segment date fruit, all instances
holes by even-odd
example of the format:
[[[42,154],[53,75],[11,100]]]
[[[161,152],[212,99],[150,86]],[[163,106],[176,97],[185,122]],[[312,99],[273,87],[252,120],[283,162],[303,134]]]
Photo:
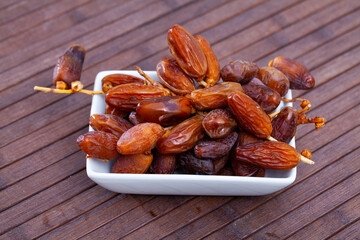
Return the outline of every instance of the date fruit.
[[[277,108],[281,101],[281,97],[279,93],[272,89],[266,86],[256,85],[252,84],[248,84],[242,87],[245,94],[249,96],[260,105],[263,110],[267,113],[271,113],[272,112]]]
[[[228,97],[228,104],[234,115],[239,125],[248,132],[251,133],[260,138],[268,138],[272,131],[272,127],[270,119],[268,115],[261,108],[257,103],[244,93],[240,92],[236,92]]]
[[[105,98],[105,102],[109,105],[118,108],[119,110],[132,111],[136,110],[136,108],[139,102],[145,99],[165,96],[168,94],[166,90],[152,85],[141,85],[133,83],[127,83],[129,84],[124,84],[116,86],[110,89],[107,93]]]
[[[146,81],[137,77],[131,75],[123,74],[112,74],[105,76],[102,80],[102,89],[104,93],[105,93],[112,88],[119,85],[129,83],[137,83],[141,85],[143,85]]]
[[[179,95],[184,95],[189,94],[195,89],[195,85],[192,79],[188,76],[185,73],[180,67],[176,61],[176,60],[170,57],[166,56],[157,64],[156,69],[157,74],[161,82],[169,89],[173,92]]]
[[[170,52],[175,58],[179,65],[188,76],[195,78],[200,78],[204,76],[207,70],[207,63],[205,55],[199,44],[193,36],[185,29],[179,25],[176,24],[168,30],[167,36]]]
[[[179,155],[177,159],[181,167],[188,171],[189,172],[194,174],[209,175],[215,174],[222,169],[225,165],[228,159],[228,154],[225,156],[215,159],[201,159],[196,157],[192,151],[188,151]]]
[[[223,81],[231,82],[235,82],[239,83],[243,85],[246,84],[252,80],[257,74],[259,70],[259,67],[254,63],[240,60],[236,60],[236,61],[231,62],[223,67],[221,70],[221,77]]]
[[[231,132],[227,137],[220,139],[204,139],[200,140],[194,148],[194,152],[196,157],[201,158],[208,158],[213,159],[218,158],[224,156],[228,154],[235,143],[237,139],[238,135],[236,132]]]
[[[235,158],[237,161],[241,161],[259,166],[264,168],[273,169],[284,170],[288,170],[296,166],[299,162],[301,158],[301,154],[297,153],[296,149],[287,144],[283,142],[263,141],[265,142],[258,142],[249,144],[242,146],[238,146],[236,149],[236,154]]]
[[[191,117],[177,125],[162,136],[157,143],[157,149],[160,153],[165,154],[172,154],[181,153],[186,151],[192,148],[196,145],[198,141],[204,137],[204,130],[202,124],[203,117],[199,115],[194,115],[196,116]]]
[[[71,89],[71,83],[75,81],[79,81],[81,76],[83,64],[86,53],[85,49],[80,45],[76,44],[70,46],[65,52],[58,60],[53,72],[53,82],[56,88],[63,89]]]
[[[121,117],[122,118],[127,118],[129,116],[129,112],[127,111],[119,110],[118,108],[107,105],[106,104],[105,113],[105,114],[109,114]]]
[[[146,122],[134,111],[133,113],[132,111],[129,115],[129,120],[133,125],[137,125],[141,123],[142,123]]]
[[[146,172],[150,166],[152,162],[154,156],[150,153],[142,153],[140,154],[126,155],[122,155],[117,159],[112,167],[111,172],[112,173],[120,173],[137,174],[141,174]]]
[[[207,69],[205,77],[205,81],[208,85],[209,86],[214,86],[220,79],[220,66],[219,62],[210,45],[206,38],[200,35],[195,36],[195,38],[198,42],[204,53],[207,61]]]
[[[220,138],[224,138],[234,131],[237,125],[235,118],[231,112],[227,110],[223,109],[214,109],[207,114],[203,120],[202,124],[205,131],[209,137],[215,139]]]
[[[196,111],[192,107],[190,100],[188,98],[179,96],[166,96],[162,97],[147,99],[144,100],[139,103],[136,109],[136,113],[144,120],[148,122],[152,122],[167,126],[176,124],[184,120],[190,116],[190,115]]]
[[[243,91],[241,86],[239,83],[229,82],[223,82],[219,83],[212,87],[194,90],[192,92],[190,97],[193,105],[197,110],[206,110],[219,108],[223,108],[227,106],[227,97],[234,92],[240,91],[241,92]]]
[[[265,169],[261,167],[251,164],[244,162],[238,161],[234,159],[231,160],[231,165],[234,172],[236,176],[240,176],[259,177],[264,177],[265,175]]]
[[[295,135],[297,126],[298,114],[297,110],[295,108],[289,107],[284,107],[277,116],[273,118],[272,122],[273,130],[271,134],[271,136],[280,141],[287,143],[289,143],[291,140]]]
[[[154,156],[153,162],[152,163],[150,167],[150,172],[156,174],[173,174],[175,170],[176,164],[176,155],[172,154],[161,154],[155,149],[153,154]]]
[[[89,125],[95,129],[97,131],[109,132],[119,137],[126,131],[132,127],[134,126],[131,123],[124,119],[120,117],[114,115],[106,114],[94,114],[90,116]]]
[[[281,97],[284,97],[287,93],[290,86],[290,83],[288,79],[284,73],[273,67],[262,67],[259,71],[257,76],[265,85],[279,93]]]
[[[315,80],[314,78],[306,67],[298,62],[292,59],[284,57],[279,56],[269,62],[269,66],[272,67],[276,68],[285,74],[290,82],[290,88],[293,89],[303,89],[305,90],[313,88],[315,84]]]
[[[120,138],[117,143],[117,148],[118,152],[124,155],[133,154],[143,153],[149,151],[155,147],[158,139],[160,139],[164,132],[164,130],[159,124],[153,123],[141,123],[131,128],[124,133]]]
[[[117,157],[119,154],[116,149],[116,145],[119,138],[110,133],[103,132],[99,131],[93,131],[85,134],[81,135],[77,138],[77,143],[80,149],[91,157],[105,160],[109,160]]]

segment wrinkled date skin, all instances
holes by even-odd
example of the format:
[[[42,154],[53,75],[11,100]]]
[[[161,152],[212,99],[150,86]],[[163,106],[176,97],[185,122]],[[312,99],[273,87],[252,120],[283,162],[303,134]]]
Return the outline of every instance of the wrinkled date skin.
[[[166,96],[168,92],[164,89],[155,86],[149,85],[142,85],[131,83],[127,84],[124,84],[116,86],[109,90],[106,95],[105,102],[109,105],[118,108],[119,110],[132,111],[136,110],[136,108],[139,102],[145,99]]]
[[[107,105],[106,104],[105,113],[105,114],[109,114],[121,117],[122,118],[127,118],[129,116],[129,112],[127,111],[119,110],[118,108]]]
[[[170,52],[175,58],[179,65],[188,76],[195,78],[200,78],[204,76],[207,70],[207,62],[204,53],[199,44],[193,36],[185,29],[179,25],[176,24],[168,30],[167,36]]]
[[[202,126],[203,117],[199,115],[196,115],[184,121],[177,125],[166,133],[163,136],[157,143],[157,149],[160,153],[165,154],[175,154],[184,152],[192,148],[196,145],[198,141],[204,137],[204,130]]]
[[[215,139],[220,138],[224,138],[234,131],[237,125],[235,118],[231,112],[227,110],[223,109],[216,109],[211,111],[207,114],[203,120],[202,124],[204,128],[205,131],[209,137]]]
[[[145,80],[139,78],[131,75],[123,74],[112,74],[105,76],[102,80],[102,89],[105,94],[108,90],[109,90],[114,87],[122,84],[133,83],[137,83],[141,85],[145,84]]]
[[[295,136],[297,125],[298,113],[296,109],[291,107],[284,107],[280,112],[272,121],[273,131],[272,130],[271,136],[280,141],[287,143],[289,143],[294,136]]]
[[[219,108],[223,108],[227,106],[227,97],[234,92],[239,91],[243,91],[241,86],[239,83],[229,82],[222,82],[212,87],[200,89],[198,89],[192,92],[190,97],[193,105],[197,110],[206,110]]]
[[[235,158],[237,161],[241,161],[259,166],[264,168],[273,169],[284,170],[288,170],[296,166],[299,163],[301,155],[297,153],[296,149],[287,144],[282,142],[263,141],[265,142],[259,142],[248,144],[244,146],[238,146],[236,149],[236,154]]]
[[[301,89],[305,90],[313,88],[315,84],[315,80],[313,76],[311,75],[309,71],[305,66],[294,60],[284,57],[279,56],[269,62],[269,67],[273,67],[279,70],[285,74],[290,82],[290,88],[293,89]]]
[[[129,115],[129,120],[133,125],[137,125],[141,123],[142,123],[146,122],[135,112],[131,112]]]
[[[228,97],[228,104],[232,111],[239,125],[248,132],[260,138],[268,138],[272,131],[272,127],[271,122],[269,117],[261,108],[257,103],[244,93],[240,92],[236,92]]]
[[[77,143],[80,149],[91,157],[105,160],[109,160],[117,157],[119,154],[116,149],[116,145],[119,138],[110,133],[103,132],[99,131],[93,131],[85,134],[81,135],[77,138]]]
[[[240,176],[259,177],[264,177],[265,175],[265,169],[261,167],[251,164],[244,162],[238,161],[234,159],[232,159],[231,162],[232,168],[236,176]]]
[[[224,156],[228,154],[235,143],[237,139],[238,135],[236,132],[231,132],[226,138],[218,139],[203,139],[198,142],[194,149],[195,156],[199,158],[212,158],[210,159],[218,158]]]
[[[126,131],[132,127],[134,126],[131,123],[124,119],[120,117],[114,115],[104,114],[94,114],[90,117],[89,121],[89,125],[98,131],[108,132],[113,134],[119,137]]]
[[[170,57],[166,56],[157,64],[156,68],[157,74],[160,80],[164,85],[166,87],[178,95],[184,95],[189,94],[195,89],[195,85],[193,80],[185,74],[185,72],[181,69],[176,60]]]
[[[281,101],[281,97],[279,93],[272,89],[266,86],[255,85],[251,84],[248,84],[242,87],[245,94],[252,98],[253,100],[257,102],[266,113],[270,113],[274,111],[277,108]]]
[[[281,97],[285,96],[287,93],[290,86],[290,83],[286,75],[277,69],[273,67],[262,67],[259,71],[257,77],[267,86],[272,89],[273,89],[279,93]]]
[[[256,77],[259,70],[259,67],[254,63],[240,60],[236,60],[236,61],[231,62],[223,67],[221,70],[221,77],[223,81],[234,82],[235,82],[239,83],[243,85],[248,83],[249,82],[255,77]]]
[[[181,154],[177,157],[178,163],[179,161],[180,166],[189,172],[195,174],[206,175],[210,175],[215,174],[222,169],[225,165],[228,159],[228,154],[225,156],[221,157],[217,159],[201,159],[196,157],[192,151],[188,151]]]
[[[152,122],[167,126],[176,124],[188,118],[191,114],[195,112],[195,111],[192,107],[190,100],[188,98],[179,96],[166,96],[162,97],[147,99],[144,100],[139,103],[136,109],[136,113],[143,119],[148,122]]]
[[[153,159],[153,155],[150,153],[143,153],[139,154],[127,155],[122,155],[117,159],[112,167],[111,172],[112,173],[120,173],[137,174],[141,174],[146,172],[149,168],[151,164]]]
[[[131,128],[124,133],[120,138],[117,143],[117,148],[118,152],[124,155],[133,154],[143,153],[149,151],[154,148],[158,139],[160,139],[164,132],[164,130],[159,124],[153,123],[141,123]]]
[[[160,154],[155,148],[154,154],[154,158],[152,163],[150,167],[150,172],[156,174],[173,174],[175,170],[176,162],[176,155],[172,154]]]
[[[210,45],[206,38],[200,35],[198,35],[194,37],[198,42],[204,53],[207,61],[207,66],[206,77],[205,82],[210,86],[214,86],[220,79],[220,66],[219,62]]]
[[[79,45],[71,45],[65,52],[58,60],[53,72],[53,82],[56,87],[58,82],[62,82],[66,84],[65,89],[71,89],[71,83],[75,81],[79,81],[80,80],[83,64],[86,53],[85,49]]]
[[[260,142],[264,141],[265,140],[256,137],[248,133],[244,132],[240,132],[238,135],[238,141],[237,146],[243,146],[251,143]]]
[[[257,85],[266,86],[261,80],[255,77],[256,78],[254,78],[247,84]]]

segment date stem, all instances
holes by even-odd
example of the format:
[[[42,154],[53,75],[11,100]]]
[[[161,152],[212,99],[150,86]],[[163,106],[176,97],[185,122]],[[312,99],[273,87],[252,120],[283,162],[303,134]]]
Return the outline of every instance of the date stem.
[[[300,98],[296,98],[290,99],[282,98],[281,100],[285,102],[290,102],[301,101],[300,106],[303,109],[298,112],[300,114],[301,114],[307,111],[311,108],[311,102],[309,100]]]
[[[145,73],[143,71],[139,66],[135,66],[136,71],[148,81],[151,85],[156,86],[158,87],[166,90],[167,96],[174,96],[176,95],[169,90],[165,88],[164,87],[162,84],[156,81],[151,78]]]
[[[88,95],[92,95],[92,96],[96,94],[106,94],[102,91],[94,91],[83,89],[83,85],[80,81],[76,81],[71,83],[71,89],[58,89],[36,86],[34,86],[34,90],[37,91],[45,92],[46,93],[50,92],[54,93],[69,94],[80,92]]]

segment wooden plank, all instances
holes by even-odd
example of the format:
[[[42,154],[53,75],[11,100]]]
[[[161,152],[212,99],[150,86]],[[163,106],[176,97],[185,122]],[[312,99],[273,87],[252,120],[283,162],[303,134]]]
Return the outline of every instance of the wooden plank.
[[[360,219],[359,219],[353,223],[342,230],[329,238],[329,240],[334,240],[351,239],[355,239],[359,237],[360,221]]]
[[[32,153],[41,148],[46,146],[51,143],[85,127],[88,123],[88,118],[86,117],[78,118],[79,115],[88,116],[90,110],[89,106],[76,112],[66,116],[48,125],[5,146],[0,153],[0,166],[1,168],[10,164]]]
[[[313,222],[308,223],[306,226],[290,236],[290,239],[309,239],[313,238],[320,239],[324,239],[330,236],[336,232],[344,226],[349,224],[360,217],[360,194],[347,201],[320,218]],[[360,152],[357,153],[360,154]]]
[[[305,225],[308,222],[312,221],[328,212],[328,211],[341,206],[341,203],[345,202],[354,197],[360,192],[360,182],[360,172],[357,172],[338,184],[322,193],[298,208],[283,216],[273,223],[260,231],[248,236],[251,239],[263,239],[268,235],[266,234],[271,232],[272,236],[277,236],[281,239],[286,238],[289,234]],[[321,236],[317,235],[313,235],[314,239]],[[349,173],[342,173],[347,177]],[[355,157],[354,160],[352,164],[356,162]],[[322,204],[325,202],[326,200],[326,204]]]
[[[98,225],[108,221],[110,219],[117,215],[125,214],[135,208],[141,206],[147,202],[154,198],[154,196],[140,195],[128,195],[128,197],[122,201],[117,199],[112,199],[85,213],[77,217],[73,220],[47,233],[42,235],[39,239],[68,239],[70,236],[74,238],[82,236],[84,234],[88,233],[89,229],[95,229]]]
[[[16,4],[17,4],[22,0],[15,1],[17,0],[10,1],[6,0],[2,0],[1,2],[0,0],[0,8],[1,10],[5,10],[12,7]]]
[[[70,28],[68,28],[53,35],[26,48],[16,52],[10,56],[7,56],[2,59],[9,63],[7,68],[2,62],[0,65],[0,69],[4,73],[9,72],[13,69],[25,65],[26,67],[26,61],[32,59],[32,61],[37,60],[44,63],[44,65],[37,68],[41,71],[53,65],[46,64],[48,58],[52,59],[53,62],[56,63],[57,57],[62,54],[67,47],[75,42],[83,45],[87,49],[89,50],[93,47],[92,42],[106,42],[109,38],[103,32],[103,39],[95,39],[89,35],[100,31],[106,26],[116,27],[116,20],[126,19],[135,14],[140,10],[150,8],[154,4],[151,4],[152,1],[144,5],[140,5],[138,1],[134,1],[130,2],[126,2],[117,7],[98,15]],[[126,30],[131,29],[135,23],[125,22],[120,22],[117,24],[129,24],[123,29]],[[120,30],[116,30],[113,34],[118,32]],[[87,35],[88,40],[84,39]],[[130,8],[132,12],[128,12]],[[62,50],[58,47],[61,46]]]
[[[46,211],[38,215],[19,225],[15,225],[27,219],[23,218],[9,227],[14,227],[14,228],[0,236],[0,239],[33,239],[41,235],[63,223],[70,221],[73,218],[86,212],[108,200],[116,201],[120,201],[128,197],[127,195],[114,193],[107,190],[97,185],[90,188],[89,189],[79,193],[73,197],[50,208]],[[112,199],[116,198],[116,200]]]
[[[26,1],[21,1],[13,4],[6,7],[5,11],[1,11],[0,18],[0,26],[7,24],[9,25],[13,21],[37,10],[38,10],[38,13],[43,8],[49,5],[53,4],[53,0],[48,1],[34,0],[30,1],[32,2]],[[10,2],[12,1],[7,1]]]
[[[15,20],[10,23],[0,26],[0,41],[17,34],[18,33],[26,30],[40,23],[45,20],[50,19],[74,7],[79,6],[90,0],[80,0],[72,1],[68,0],[56,2],[52,0],[50,1],[41,1],[35,0],[45,6],[35,11],[31,11],[24,15],[18,18],[12,18]],[[30,1],[28,5],[33,5]],[[52,2],[55,2],[53,5]]]
[[[90,179],[86,177],[86,173],[84,170],[70,176],[67,176],[64,180],[45,190],[38,193],[23,201],[0,213],[2,218],[1,232],[8,230],[13,226],[21,223],[68,199],[78,194],[88,188],[89,188],[95,185]]]
[[[97,224],[95,229],[90,232],[90,228],[88,229],[89,233],[85,236],[81,236],[82,239],[105,239],[116,238],[121,239],[125,235],[135,226],[138,228],[140,228],[145,224],[150,221],[157,218],[158,215],[168,214],[172,211],[178,206],[194,198],[189,196],[160,196],[162,197],[157,197],[145,203],[140,207],[135,208],[127,213],[116,218],[103,225]],[[97,221],[94,218],[93,221]]]
[[[105,1],[95,0],[76,7],[65,12],[61,8],[62,13],[59,15],[46,21],[42,21],[41,24],[34,26],[27,30],[19,32],[19,33],[0,42],[0,58],[14,53],[16,51],[21,50],[37,42],[47,38],[63,30],[75,25],[99,14],[122,3],[123,2],[117,1],[107,0]]]
[[[45,147],[34,153],[27,156],[4,168],[0,169],[0,189],[8,187],[21,180],[69,156],[79,150],[78,146],[75,144],[77,137],[89,131],[87,125],[86,127],[76,132]]]

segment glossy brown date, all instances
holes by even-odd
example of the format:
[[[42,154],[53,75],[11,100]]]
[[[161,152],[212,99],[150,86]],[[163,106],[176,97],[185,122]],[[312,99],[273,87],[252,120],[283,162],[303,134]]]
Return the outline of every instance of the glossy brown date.
[[[108,132],[113,134],[119,137],[126,131],[132,127],[134,126],[131,123],[124,119],[120,117],[114,115],[106,114],[93,114],[92,116],[91,114],[89,121],[89,125],[93,128],[98,131]]]
[[[194,148],[194,153],[196,157],[201,158],[208,158],[213,159],[218,158],[224,156],[228,154],[235,143],[237,139],[238,135],[236,132],[231,132],[227,137],[220,139],[204,139],[200,140]]]
[[[142,153],[140,154],[126,155],[122,155],[117,159],[112,167],[111,172],[112,173],[120,173],[137,174],[141,174],[146,172],[150,166],[152,162],[154,156],[150,153]]]
[[[120,138],[117,143],[117,148],[118,152],[124,155],[132,154],[136,154],[143,153],[149,151],[154,148],[159,138],[163,135],[164,131],[162,127],[158,124],[154,123],[141,123],[131,128],[124,133]]]
[[[82,70],[84,60],[86,53],[85,49],[80,45],[75,44],[70,46],[65,52],[58,60],[53,72],[53,82],[56,87],[62,89],[71,89],[71,83],[75,81],[80,81]]]
[[[298,112],[297,109],[290,107],[284,107],[277,116],[273,118],[272,122],[273,130],[271,134],[271,136],[280,141],[287,143],[289,143],[294,136],[295,136],[297,125],[298,116]]]
[[[237,161],[241,161],[259,166],[264,168],[273,169],[284,170],[288,170],[296,166],[300,162],[301,155],[297,153],[296,149],[287,144],[282,142],[263,141],[265,142],[258,142],[249,144],[242,146],[238,146],[236,149],[236,154],[235,158]]]
[[[231,112],[227,110],[223,109],[216,109],[211,111],[207,114],[203,120],[202,124],[204,128],[205,131],[209,137],[215,139],[220,138],[224,138],[234,131],[237,125],[235,118]]]
[[[234,159],[231,160],[231,165],[235,175],[238,176],[260,177],[264,177],[265,175],[265,169],[261,167],[251,164],[244,162],[238,161]]]
[[[176,162],[176,155],[172,154],[161,154],[155,149],[153,154],[154,156],[153,162],[152,163],[150,167],[150,172],[156,174],[173,174],[175,170]]]
[[[271,122],[269,117],[255,101],[245,94],[241,92],[236,92],[228,97],[228,104],[234,115],[239,125],[248,132],[251,133],[260,138],[268,138],[272,131],[272,127]]]
[[[243,85],[246,84],[252,80],[257,75],[259,68],[255,63],[240,60],[236,60],[236,61],[231,62],[223,67],[221,70],[221,77],[223,81],[234,82],[235,82],[239,83]]]
[[[206,110],[219,108],[223,108],[227,106],[227,97],[234,92],[239,91],[243,91],[241,86],[239,83],[231,82],[223,82],[219,83],[212,87],[194,90],[191,94],[190,98],[194,107],[199,110]]]
[[[288,79],[284,73],[273,67],[262,67],[259,71],[257,76],[265,85],[274,90],[278,92],[280,95],[282,97],[286,95],[290,86],[290,84]]]
[[[207,61],[207,70],[205,76],[205,81],[208,85],[209,86],[214,86],[220,79],[220,66],[219,62],[210,45],[206,38],[200,35],[195,36],[195,38],[198,42],[204,53]]]
[[[314,78],[306,67],[298,62],[292,59],[284,57],[279,56],[269,62],[269,67],[273,67],[279,70],[285,74],[290,82],[290,88],[293,89],[303,89],[305,90],[313,88],[315,84],[315,80]]]
[[[272,112],[277,108],[281,101],[281,97],[279,93],[272,89],[266,86],[256,85],[252,84],[248,84],[244,86],[242,86],[242,87],[245,94],[249,96],[260,105],[263,110],[267,113],[271,113]]]
[[[107,105],[106,104],[105,113],[105,114],[109,114],[121,117],[122,118],[127,118],[129,116],[129,112],[128,111],[120,110],[118,108]]]
[[[204,53],[199,44],[193,36],[185,29],[179,25],[176,24],[168,30],[167,37],[170,52],[175,58],[179,65],[188,76],[195,78],[199,78],[204,76],[207,70],[207,62]]]
[[[263,139],[259,138],[256,137],[248,133],[244,132],[240,132],[238,135],[238,141],[237,146],[242,146],[252,143],[265,141]]]
[[[181,167],[189,172],[194,174],[209,175],[215,174],[222,169],[225,165],[228,159],[228,154],[225,156],[221,157],[217,159],[202,159],[198,158],[194,155],[193,151],[188,151],[181,154],[177,157],[178,162]]]
[[[203,117],[199,115],[196,115],[180,123],[166,133],[161,137],[157,143],[157,149],[160,153],[165,154],[175,154],[184,152],[192,148],[196,145],[198,141],[204,137],[204,130],[202,124]]]
[[[161,82],[169,89],[173,92],[179,95],[184,95],[189,94],[195,89],[195,85],[193,80],[185,74],[185,72],[181,69],[176,60],[167,56],[162,58],[162,60],[157,64],[156,69],[157,74]]]
[[[139,102],[145,99],[150,98],[166,96],[168,94],[166,90],[152,85],[142,85],[131,83],[127,84],[124,84],[116,86],[109,90],[106,95],[105,102],[109,105],[118,108],[119,110],[132,111],[136,110],[136,107]]]
[[[80,149],[91,157],[97,158],[105,160],[109,160],[114,158],[118,156],[119,154],[116,149],[116,145],[119,138],[110,133],[103,132],[99,131],[93,131],[85,134],[81,135],[77,138],[77,143]]]
[[[192,107],[190,100],[188,98],[179,96],[166,96],[164,97],[160,97],[142,100],[138,105],[136,109],[136,113],[144,120],[148,122],[152,122],[167,126],[176,124],[184,120],[190,116],[190,115],[196,111]]]
[[[137,83],[141,85],[145,84],[145,80],[131,75],[123,74],[111,74],[106,76],[102,79],[102,89],[104,93],[105,93],[109,90],[114,87],[122,84],[133,83]]]

